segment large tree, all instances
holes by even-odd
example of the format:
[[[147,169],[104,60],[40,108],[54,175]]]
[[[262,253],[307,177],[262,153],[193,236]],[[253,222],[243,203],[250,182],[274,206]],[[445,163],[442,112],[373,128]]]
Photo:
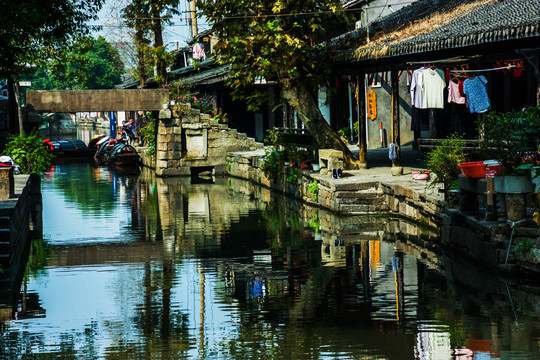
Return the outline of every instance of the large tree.
[[[111,89],[121,82],[124,66],[117,49],[100,36],[96,39],[92,37],[81,39],[75,44],[62,61],[53,60],[53,59],[39,67],[36,72],[23,78],[32,82],[32,89],[39,90],[51,90],[56,89],[60,90],[69,89]]]
[[[24,0],[18,1],[0,0],[0,78],[12,78],[16,79],[31,66],[55,57],[82,35],[89,33],[88,21],[94,19],[104,0]]]
[[[11,85],[20,78],[22,74],[29,72],[32,67],[54,58],[61,56],[68,47],[79,37],[89,32],[88,21],[94,19],[104,0],[22,0],[18,1],[0,0],[0,78],[9,79]],[[15,128],[16,121],[12,121],[12,128]],[[13,119],[16,111],[11,111]]]
[[[197,4],[219,35],[217,47],[219,54],[218,63],[232,65],[230,85],[236,93],[250,87],[257,78],[276,79],[281,89],[281,96],[296,112],[306,127],[322,147],[338,149],[344,152],[347,163],[352,167],[357,167],[357,160],[340,137],[328,124],[323,117],[315,101],[314,95],[316,88],[327,81],[330,71],[331,47],[325,44],[340,26],[342,31],[348,20],[347,16],[341,7],[339,0],[240,0],[198,0]],[[246,98],[256,105],[263,95],[251,90]]]
[[[168,63],[172,62],[172,57],[166,52],[163,40],[163,26],[170,23],[173,15],[179,15],[178,7],[180,0],[131,0],[123,9],[122,13],[126,24],[133,29],[133,40],[136,50],[137,67],[134,75],[139,79],[142,88],[144,86],[147,75],[146,66],[149,59],[150,59],[155,70],[155,76],[156,80],[160,85],[166,82],[167,68]],[[151,33],[153,44],[151,48],[148,37]]]

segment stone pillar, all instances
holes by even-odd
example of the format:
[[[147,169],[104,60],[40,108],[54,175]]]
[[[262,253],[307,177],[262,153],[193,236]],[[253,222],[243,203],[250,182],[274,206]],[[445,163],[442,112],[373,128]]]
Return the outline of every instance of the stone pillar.
[[[10,198],[14,195],[14,186],[13,167],[5,167],[1,166],[0,169],[0,200],[6,200]]]
[[[159,116],[156,144],[156,176],[174,176],[179,175],[179,162],[181,157],[182,147],[182,130],[180,124],[182,120],[174,118],[170,110],[161,110]]]

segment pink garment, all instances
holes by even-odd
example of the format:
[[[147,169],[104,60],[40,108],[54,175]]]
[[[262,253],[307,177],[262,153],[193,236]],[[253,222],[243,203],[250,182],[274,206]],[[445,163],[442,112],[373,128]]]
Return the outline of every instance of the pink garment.
[[[456,82],[450,81],[448,87],[448,103],[453,102],[457,104],[464,104],[468,106],[466,97],[462,96],[459,90],[459,86]]]
[[[199,43],[197,43],[194,45],[193,52],[193,59],[206,59],[204,50],[202,47]]]

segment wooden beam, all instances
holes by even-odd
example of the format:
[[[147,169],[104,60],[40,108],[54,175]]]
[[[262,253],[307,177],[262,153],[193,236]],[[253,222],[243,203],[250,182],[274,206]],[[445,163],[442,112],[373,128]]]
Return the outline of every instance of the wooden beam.
[[[400,124],[399,101],[399,86],[398,71],[394,69],[391,72],[392,101],[392,140],[396,147],[396,152],[397,156],[396,160],[392,162],[392,167],[397,167],[401,166],[400,141]]]
[[[134,89],[132,90],[59,90],[27,91],[26,95],[27,101],[27,106],[30,111],[45,112],[56,112],[69,113],[85,111],[157,111],[162,109],[162,105],[169,102],[169,95],[167,89]]]
[[[366,125],[366,115],[365,111],[366,107],[365,79],[365,72],[361,69],[358,73],[358,78],[356,86],[357,111],[358,133],[359,162],[363,164],[367,163],[366,155],[367,153]]]

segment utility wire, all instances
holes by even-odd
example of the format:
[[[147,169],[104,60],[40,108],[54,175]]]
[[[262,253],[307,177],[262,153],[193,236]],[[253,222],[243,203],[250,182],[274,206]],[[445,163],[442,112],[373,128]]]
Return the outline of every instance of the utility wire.
[[[246,19],[276,17],[293,17],[314,15],[327,14],[331,14],[347,12],[361,12],[370,9],[383,8],[379,17],[383,14],[382,13],[387,6],[389,0],[387,0],[385,5],[375,5],[362,8],[354,9],[344,9],[332,11],[333,10],[321,11],[306,12],[292,13],[270,14],[244,15],[230,16],[221,18],[218,20],[239,19]],[[419,0],[411,0],[392,4],[390,5],[396,5],[411,4]],[[143,17],[139,18],[127,18],[130,20],[151,20],[156,18],[150,17]],[[182,11],[179,13],[191,13],[191,11]],[[120,19],[117,17],[108,17],[114,19]],[[157,18],[158,19],[171,19],[166,17],[164,18]]]

